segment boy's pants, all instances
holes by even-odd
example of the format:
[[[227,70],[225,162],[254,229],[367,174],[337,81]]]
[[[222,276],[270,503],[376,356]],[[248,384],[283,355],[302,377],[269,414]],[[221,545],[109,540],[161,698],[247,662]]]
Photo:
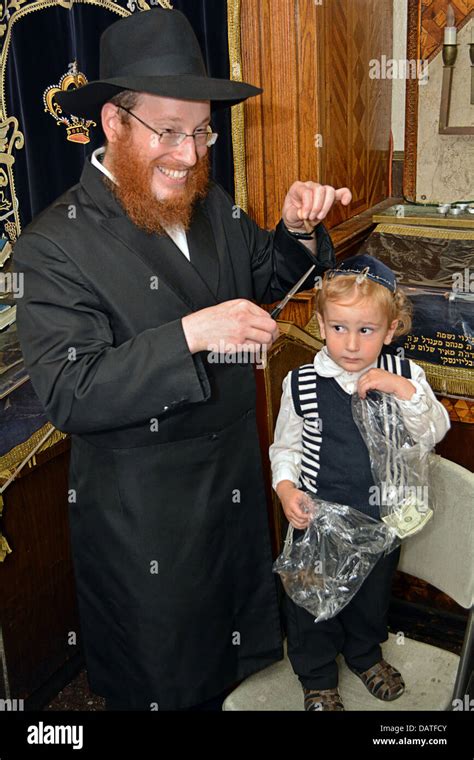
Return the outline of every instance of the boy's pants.
[[[388,554],[380,558],[354,597],[339,613],[336,617],[314,624],[314,617],[303,608],[297,605],[285,594],[284,599],[284,608],[288,641],[288,655],[293,668],[305,688],[314,689],[328,689],[338,687],[338,671],[335,659],[339,652],[343,654],[348,665],[361,673],[375,664],[382,658],[380,643],[387,639],[387,617],[393,576],[399,561],[400,547]],[[295,530],[294,539],[304,532]]]

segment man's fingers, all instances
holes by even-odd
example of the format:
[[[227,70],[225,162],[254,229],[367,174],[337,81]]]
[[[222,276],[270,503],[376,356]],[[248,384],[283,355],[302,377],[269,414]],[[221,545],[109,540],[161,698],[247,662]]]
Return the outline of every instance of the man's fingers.
[[[264,331],[265,332],[272,333],[279,327],[274,319],[270,317],[270,314],[262,310],[260,314],[256,314],[252,313],[249,317],[247,322],[248,328],[250,328]]]
[[[335,191],[333,187],[328,186],[323,188],[324,192],[321,196],[321,202],[318,202],[313,209],[312,219],[322,221],[327,215],[331,209],[334,204],[335,200]]]
[[[315,183],[311,183],[312,187],[305,187],[300,190],[301,206],[298,212],[298,216],[301,220],[308,219],[313,222],[317,220],[322,221],[329,213],[335,202],[340,202],[345,206],[349,205],[352,199],[352,193],[347,187],[336,189],[331,186],[319,185]]]
[[[271,314],[252,302],[246,301],[244,307],[239,311],[243,319],[248,319],[249,325],[254,328],[278,335],[278,326],[275,320],[269,315]]]
[[[243,343],[253,343],[263,345],[270,345],[273,341],[273,333],[269,331],[263,330],[259,330],[252,327],[247,329]]]
[[[318,215],[323,207],[325,203],[326,195],[326,187],[321,185],[316,185],[313,190],[312,204],[309,212],[308,217],[310,221],[315,222]]]
[[[242,310],[246,311],[257,316],[263,316],[270,314],[252,301],[243,300],[242,303]]]
[[[344,187],[336,190],[335,193],[335,200],[341,202],[345,206],[349,205],[352,199],[352,193],[348,188]]]
[[[303,187],[300,194],[301,202],[301,206],[298,212],[298,216],[301,220],[308,219],[312,209],[313,205],[313,190],[307,187]]]

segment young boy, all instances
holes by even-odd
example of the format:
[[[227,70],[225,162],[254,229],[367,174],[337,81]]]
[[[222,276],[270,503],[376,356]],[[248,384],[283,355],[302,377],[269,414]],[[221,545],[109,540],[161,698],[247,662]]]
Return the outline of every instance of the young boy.
[[[283,395],[270,454],[274,487],[280,499],[287,519],[295,527],[294,540],[301,538],[312,517],[304,508],[307,493],[321,499],[350,506],[376,519],[380,519],[379,508],[369,500],[374,483],[367,448],[352,417],[350,396],[357,391],[362,399],[372,389],[394,395],[411,438],[430,447],[442,439],[450,426],[448,414],[435,397],[421,368],[411,361],[382,351],[393,338],[407,333],[411,325],[411,308],[407,297],[398,289],[394,272],[373,257],[364,254],[351,257],[326,275],[316,298],[316,311],[321,333],[327,344],[315,357],[314,362],[289,373],[283,383]],[[317,623],[309,612],[295,604],[286,594],[284,603],[290,661],[303,686],[305,711],[344,710],[338,690],[337,654],[342,653],[349,668],[359,676],[373,696],[385,701],[397,699],[404,692],[404,683],[400,673],[383,659],[380,643],[387,639],[387,616],[392,579],[399,559],[400,548],[379,560],[351,601],[334,618]]]

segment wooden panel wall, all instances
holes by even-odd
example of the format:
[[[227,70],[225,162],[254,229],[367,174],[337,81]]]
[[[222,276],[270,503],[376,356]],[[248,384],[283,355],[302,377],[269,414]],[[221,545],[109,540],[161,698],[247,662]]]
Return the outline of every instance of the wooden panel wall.
[[[321,5],[313,0],[241,0],[243,79],[264,88],[263,97],[248,101],[245,107],[247,176],[250,214],[263,226],[269,228],[278,221],[286,192],[294,180],[312,180],[337,186],[350,186],[355,200],[347,210],[339,206],[327,220],[330,227],[363,211],[387,197],[391,108],[391,79],[369,79],[370,59],[379,59],[383,53],[390,59],[392,48],[392,0],[323,0]],[[322,136],[322,147],[317,146],[316,135]]]

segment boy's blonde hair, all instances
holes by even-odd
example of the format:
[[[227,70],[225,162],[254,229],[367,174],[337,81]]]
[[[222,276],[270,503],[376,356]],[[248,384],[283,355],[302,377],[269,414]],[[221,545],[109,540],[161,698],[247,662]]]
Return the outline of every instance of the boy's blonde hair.
[[[406,295],[399,289],[394,293],[384,286],[375,282],[367,277],[357,284],[357,275],[343,274],[334,276],[330,269],[325,275],[321,286],[316,293],[316,312],[323,316],[325,305],[327,301],[337,302],[342,300],[346,301],[352,297],[354,305],[363,300],[375,301],[387,315],[387,325],[391,324],[394,320],[398,319],[398,325],[394,333],[394,337],[398,337],[408,333],[412,324],[412,306]]]

